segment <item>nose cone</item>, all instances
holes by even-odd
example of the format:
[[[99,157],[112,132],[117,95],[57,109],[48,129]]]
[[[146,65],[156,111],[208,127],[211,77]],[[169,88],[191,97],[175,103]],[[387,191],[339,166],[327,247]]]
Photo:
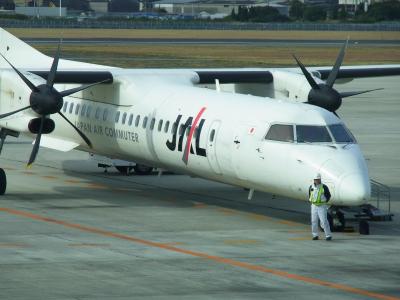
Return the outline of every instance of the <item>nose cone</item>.
[[[370,197],[371,193],[371,189],[370,184],[368,177],[361,173],[353,173],[351,174],[345,175],[341,181],[339,189],[339,197],[342,202],[347,203],[353,205],[360,205],[366,203]]]

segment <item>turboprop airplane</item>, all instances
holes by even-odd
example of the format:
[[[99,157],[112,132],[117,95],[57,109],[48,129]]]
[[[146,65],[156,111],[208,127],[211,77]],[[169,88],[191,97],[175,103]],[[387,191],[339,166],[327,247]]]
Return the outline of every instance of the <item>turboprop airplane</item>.
[[[365,203],[370,196],[370,183],[366,163],[356,140],[337,114],[343,98],[370,91],[340,93],[332,87],[337,79],[346,80],[359,77],[400,75],[400,65],[341,67],[345,52],[346,42],[342,48],[333,67],[307,68],[296,58],[299,68],[248,69],[124,69],[59,59],[60,45],[54,58],[44,55],[4,30],[0,30],[0,121],[2,146],[6,137],[22,134],[36,138],[27,166],[34,164],[40,146],[65,151],[76,149],[104,156],[200,177],[249,189],[251,197],[254,190],[307,200],[309,184],[316,173],[321,173],[332,194],[332,206],[357,206]],[[0,183],[3,195],[6,187],[5,172],[1,170]]]

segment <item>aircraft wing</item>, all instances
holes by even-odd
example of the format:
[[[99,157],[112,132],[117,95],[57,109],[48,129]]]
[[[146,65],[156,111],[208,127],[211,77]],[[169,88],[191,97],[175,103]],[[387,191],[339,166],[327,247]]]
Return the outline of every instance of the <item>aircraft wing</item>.
[[[195,71],[199,77],[199,84],[208,84],[215,83],[215,79],[218,79],[220,83],[269,83],[273,82],[273,71],[284,71],[292,73],[301,73],[300,68],[273,68],[269,69],[221,69],[199,70]],[[350,79],[370,77],[392,76],[396,76],[400,75],[400,65],[375,65],[373,66],[349,66],[341,68],[337,76],[338,79]],[[324,80],[327,79],[333,67],[311,67],[307,69],[318,77]]]

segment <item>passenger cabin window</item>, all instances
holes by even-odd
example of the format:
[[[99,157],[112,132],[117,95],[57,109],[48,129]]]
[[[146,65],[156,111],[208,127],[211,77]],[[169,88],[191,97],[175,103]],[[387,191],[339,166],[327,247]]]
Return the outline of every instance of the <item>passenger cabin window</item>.
[[[130,114],[129,118],[128,125],[131,126],[133,121],[133,114]]]
[[[86,116],[88,118],[90,118],[91,114],[91,111],[92,107],[90,106],[87,107]]]
[[[103,121],[107,121],[108,114],[108,110],[106,109],[104,109],[103,114]]]
[[[125,112],[122,117],[122,124],[125,124],[127,115],[127,113]]]
[[[147,115],[145,118],[144,116],[142,127],[145,128],[146,128],[148,119]]]
[[[345,126],[341,124],[336,124],[332,125],[329,125],[328,127],[330,131],[333,136],[334,140],[338,143],[354,143],[356,142],[355,139]]]
[[[210,136],[210,142],[213,142],[214,141],[215,133],[215,129],[212,129]]]
[[[120,112],[118,111],[115,116],[115,123],[118,123],[120,115]]]
[[[150,125],[150,130],[153,130],[155,125],[155,118],[152,118]]]
[[[286,142],[293,142],[294,138],[293,125],[276,124],[272,124],[267,134],[265,139],[268,140]]]
[[[168,120],[165,124],[164,131],[166,133],[168,133],[170,123]]]
[[[81,116],[85,116],[86,110],[86,106],[87,105],[83,104],[81,112]]]
[[[67,110],[68,102],[64,102],[63,112],[65,113]]]
[[[140,116],[139,114],[136,118],[135,123],[135,127],[138,127],[140,122]]]
[[[324,126],[301,125],[300,125],[296,125],[297,138],[297,142],[300,143],[327,143],[332,142],[332,139],[326,127]]]
[[[159,133],[162,129],[163,121],[162,118],[160,121],[159,119],[158,129]]]
[[[78,115],[79,114],[80,104],[77,104],[76,107],[75,111],[75,115]]]
[[[97,119],[97,121],[100,117],[100,110],[102,110],[98,107],[97,106],[95,113],[95,119]]]
[[[74,103],[72,103],[70,104],[69,113],[72,114],[73,112]]]

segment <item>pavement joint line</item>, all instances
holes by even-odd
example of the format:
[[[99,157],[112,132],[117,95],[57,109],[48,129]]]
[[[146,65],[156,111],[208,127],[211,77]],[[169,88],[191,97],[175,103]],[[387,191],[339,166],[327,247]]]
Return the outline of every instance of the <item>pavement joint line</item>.
[[[57,224],[69,228],[76,229],[81,231],[118,239],[166,250],[173,252],[200,258],[207,260],[248,270],[274,275],[279,277],[296,281],[334,289],[354,294],[368,297],[376,299],[391,300],[400,300],[400,298],[353,287],[348,285],[331,282],[292,273],[276,269],[268,268],[260,265],[256,265],[232,259],[195,251],[185,249],[172,246],[168,244],[146,240],[97,228],[60,220],[35,214],[25,211],[4,207],[0,207],[0,211],[13,215],[27,218],[52,224]]]

